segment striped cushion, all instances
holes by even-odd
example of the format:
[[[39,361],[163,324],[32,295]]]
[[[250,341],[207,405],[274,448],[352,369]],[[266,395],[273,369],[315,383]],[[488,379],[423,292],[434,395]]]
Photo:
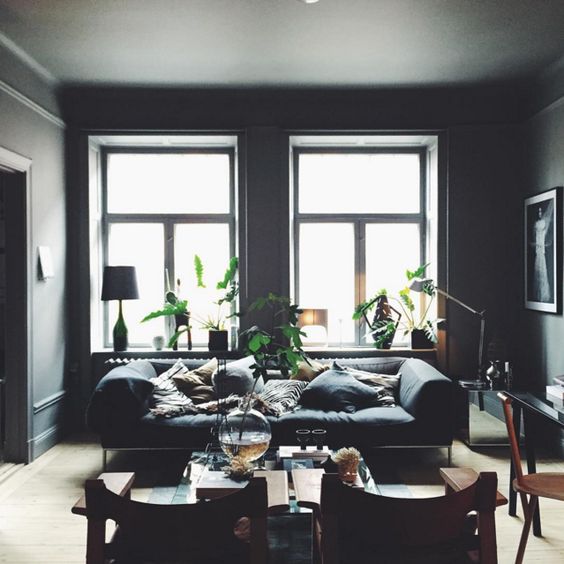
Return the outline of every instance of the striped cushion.
[[[154,388],[151,400],[151,407],[193,407],[193,402],[184,394],[178,390],[173,379],[174,376],[178,376],[189,372],[181,360],[178,360],[170,369],[156,377],[149,379],[154,384]]]
[[[302,393],[307,386],[308,382],[297,380],[273,379],[266,382],[262,391],[259,395],[264,401],[271,405],[278,414],[286,413],[295,410]]]

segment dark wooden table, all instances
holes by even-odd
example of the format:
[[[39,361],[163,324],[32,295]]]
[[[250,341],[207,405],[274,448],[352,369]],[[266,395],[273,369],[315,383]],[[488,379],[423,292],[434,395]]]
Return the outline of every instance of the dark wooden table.
[[[535,434],[533,428],[533,418],[540,418],[564,428],[564,411],[556,409],[543,393],[507,391],[506,395],[510,397],[512,401],[513,417],[516,436],[520,436],[522,419],[525,442],[525,448],[528,473],[536,473]],[[515,477],[515,469],[511,461],[510,474],[509,499],[509,515],[516,516],[517,496],[511,485]],[[539,504],[537,508],[533,519],[533,532],[535,536],[542,536]]]

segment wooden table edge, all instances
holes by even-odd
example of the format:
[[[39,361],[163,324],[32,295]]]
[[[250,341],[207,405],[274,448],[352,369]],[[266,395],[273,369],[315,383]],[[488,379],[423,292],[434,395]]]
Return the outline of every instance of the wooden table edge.
[[[108,473],[103,473],[98,476],[98,478],[103,480],[108,490],[112,491],[118,495],[122,496],[130,490],[133,484],[135,477],[135,473],[131,472],[112,472]],[[74,514],[86,516],[86,504],[85,495],[83,494],[79,500],[74,505],[70,511]]]

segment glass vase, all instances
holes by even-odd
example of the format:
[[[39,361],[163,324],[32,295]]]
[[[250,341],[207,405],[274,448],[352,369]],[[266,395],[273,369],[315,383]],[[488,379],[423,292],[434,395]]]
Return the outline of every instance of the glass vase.
[[[220,426],[218,436],[221,448],[230,459],[236,456],[245,461],[250,462],[257,460],[267,451],[271,438],[271,430],[269,422],[263,414],[252,408],[247,399],[242,399],[239,403],[239,407],[227,415],[223,420]]]

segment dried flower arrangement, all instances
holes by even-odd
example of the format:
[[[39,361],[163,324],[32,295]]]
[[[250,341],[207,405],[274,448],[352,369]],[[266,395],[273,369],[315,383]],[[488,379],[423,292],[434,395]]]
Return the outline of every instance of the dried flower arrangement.
[[[358,468],[361,458],[360,452],[355,447],[349,447],[347,448],[341,448],[331,456],[332,460],[337,464],[339,475],[343,481],[354,481],[358,472]]]
[[[241,457],[236,456],[231,459],[230,465],[221,468],[225,473],[228,477],[236,481],[241,481],[246,480],[251,478],[255,467],[253,463]]]

